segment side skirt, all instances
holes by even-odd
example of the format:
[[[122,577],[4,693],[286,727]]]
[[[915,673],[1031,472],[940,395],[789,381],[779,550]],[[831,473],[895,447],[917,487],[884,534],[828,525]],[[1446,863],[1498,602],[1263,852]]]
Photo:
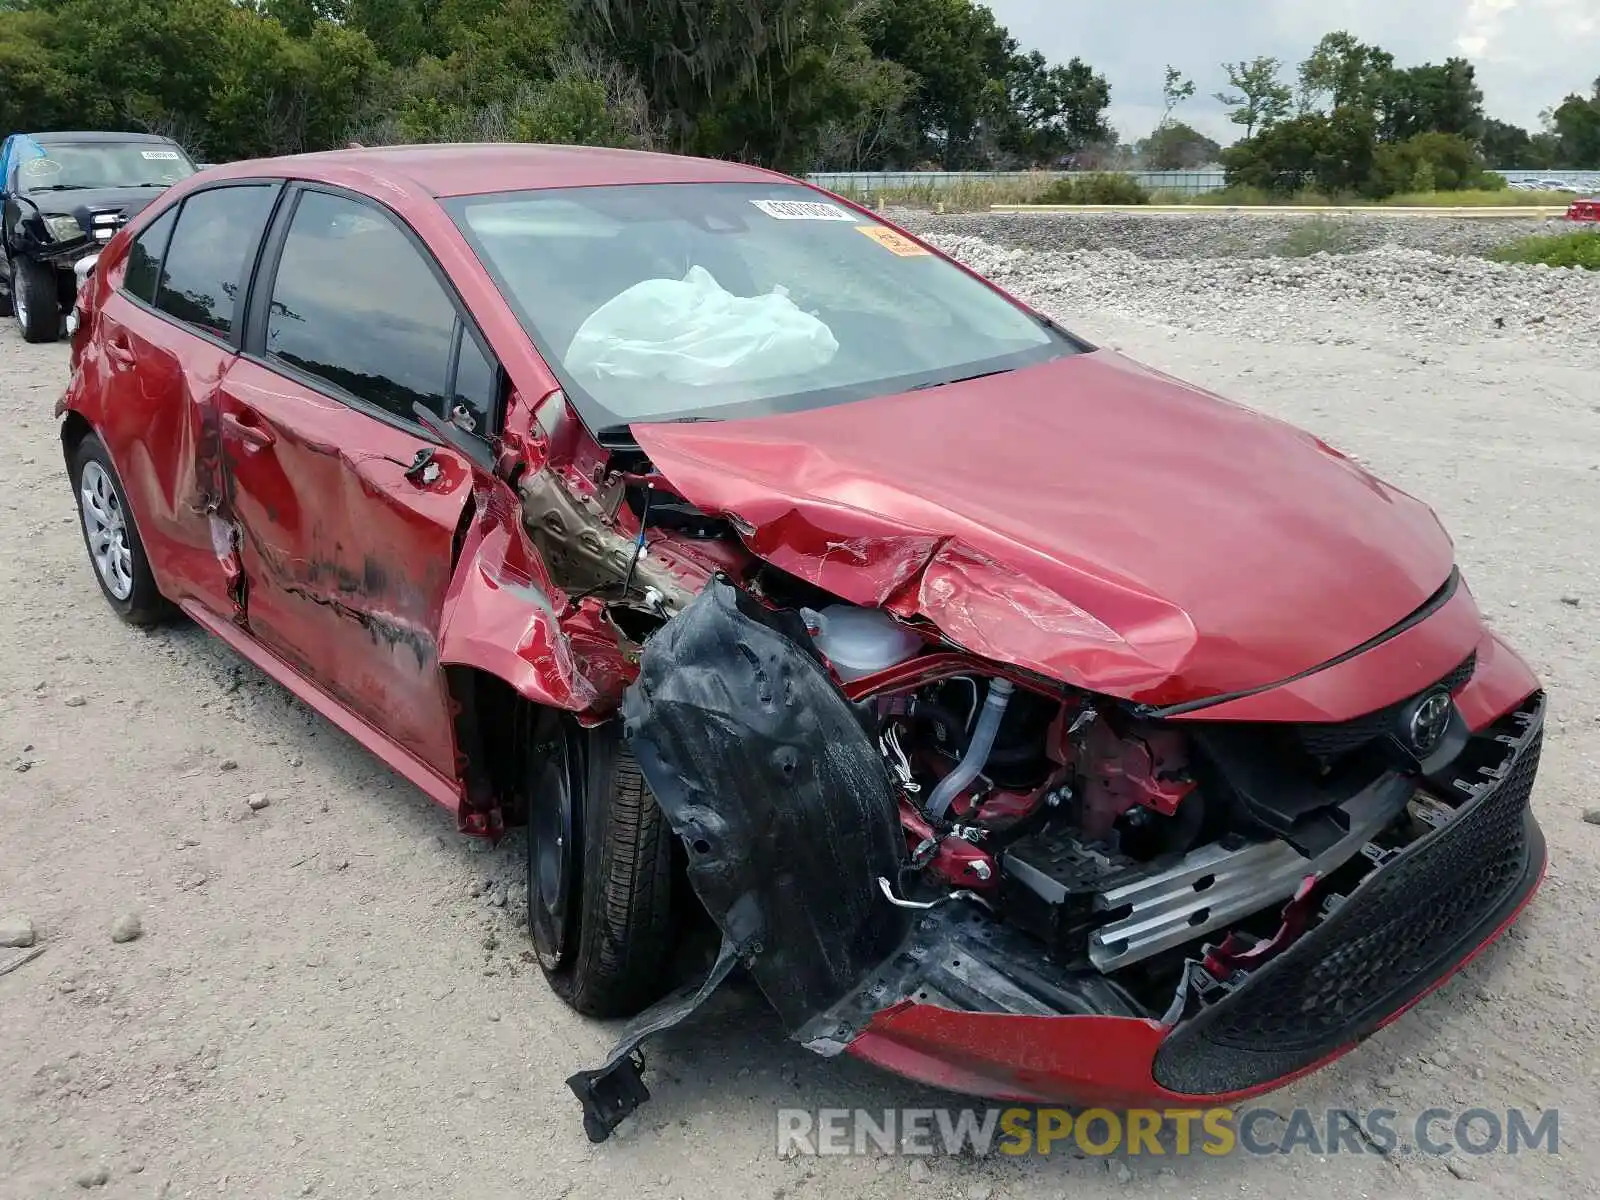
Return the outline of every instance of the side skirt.
[[[364,748],[453,814],[459,811],[461,803],[460,785],[443,777],[417,757],[359,716],[350,712],[310,680],[271,651],[250,638],[232,623],[221,620],[194,599],[180,601],[180,608],[199,625],[360,744]]]

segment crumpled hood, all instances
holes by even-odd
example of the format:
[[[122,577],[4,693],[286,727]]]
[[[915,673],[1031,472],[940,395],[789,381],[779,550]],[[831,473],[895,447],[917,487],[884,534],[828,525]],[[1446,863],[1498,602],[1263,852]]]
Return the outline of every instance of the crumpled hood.
[[[969,383],[781,416],[719,423],[637,425],[634,436],[664,477],[701,510],[735,517],[753,553],[847,600],[929,620],[962,647],[1093,691],[1164,705],[1266,686],[1326,662],[1383,632],[1415,610],[1448,579],[1453,546],[1428,507],[1379,481],[1310,435],[1104,351],[1096,351]]]

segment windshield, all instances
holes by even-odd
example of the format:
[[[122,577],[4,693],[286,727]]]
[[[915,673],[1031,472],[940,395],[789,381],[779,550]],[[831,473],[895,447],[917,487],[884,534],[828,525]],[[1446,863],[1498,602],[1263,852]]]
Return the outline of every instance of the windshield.
[[[20,162],[18,169],[18,188],[23,194],[57,191],[123,187],[167,187],[195,173],[195,167],[181,151],[173,145],[145,142],[41,142],[45,157],[29,157]]]
[[[882,224],[798,185],[657,184],[556,189],[456,198],[444,203],[574,401],[597,429],[661,420],[713,419],[792,411],[945,384],[1077,352],[1078,345],[971,276]]]

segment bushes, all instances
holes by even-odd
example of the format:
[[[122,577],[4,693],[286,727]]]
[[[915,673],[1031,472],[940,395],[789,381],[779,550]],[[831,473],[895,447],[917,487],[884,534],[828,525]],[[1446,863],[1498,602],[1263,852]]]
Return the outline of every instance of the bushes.
[[[1311,188],[1332,196],[1357,192],[1371,176],[1376,148],[1376,125],[1370,113],[1351,107],[1339,107],[1330,115],[1311,113],[1274,124],[1222,153],[1229,188],[1249,188],[1286,197]]]
[[[1580,268],[1600,271],[1600,230],[1584,230],[1566,234],[1529,237],[1496,249],[1490,256],[1493,260],[1506,263],[1543,264],[1552,267]]]
[[[1313,113],[1275,124],[1223,152],[1229,188],[1287,195],[1312,187],[1330,195],[1359,195],[1376,201],[1399,193],[1427,193],[1506,188],[1505,178],[1489,173],[1475,145],[1463,135],[1432,132],[1419,134],[1400,142],[1378,143],[1376,126],[1368,113],[1343,107],[1329,116]]]
[[[1100,173],[1072,178],[1063,178],[1050,185],[1037,198],[1037,203],[1055,205],[1141,205],[1150,203],[1150,193],[1130,176],[1116,173]]]
[[[1475,144],[1458,134],[1423,133],[1397,143],[1381,145],[1376,148],[1371,175],[1362,189],[1363,194],[1376,199],[1403,192],[1443,192],[1494,188],[1493,179],[1503,189],[1506,185],[1504,178],[1487,172]]]

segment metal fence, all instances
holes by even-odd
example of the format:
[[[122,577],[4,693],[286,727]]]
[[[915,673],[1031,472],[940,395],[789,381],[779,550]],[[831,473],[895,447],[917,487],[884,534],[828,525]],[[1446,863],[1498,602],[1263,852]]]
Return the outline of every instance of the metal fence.
[[[1044,185],[1060,179],[1077,178],[1101,172],[1036,171],[976,171],[822,172],[811,173],[805,178],[818,186],[837,192],[871,193],[889,190],[949,190],[965,185],[993,184]],[[1222,189],[1225,183],[1223,171],[1197,171],[1109,172],[1127,175],[1149,190],[1164,190],[1187,195]]]
[[[906,190],[944,190],[973,184],[1045,184],[1058,179],[1080,177],[1093,172],[1045,171],[996,171],[992,172],[904,171],[896,172],[817,172],[806,176],[810,182],[830,190],[860,193]],[[1149,190],[1192,195],[1223,189],[1226,180],[1222,170],[1123,172]],[[1593,194],[1600,191],[1600,171],[1543,171],[1499,170],[1514,190],[1535,190],[1545,187]]]

